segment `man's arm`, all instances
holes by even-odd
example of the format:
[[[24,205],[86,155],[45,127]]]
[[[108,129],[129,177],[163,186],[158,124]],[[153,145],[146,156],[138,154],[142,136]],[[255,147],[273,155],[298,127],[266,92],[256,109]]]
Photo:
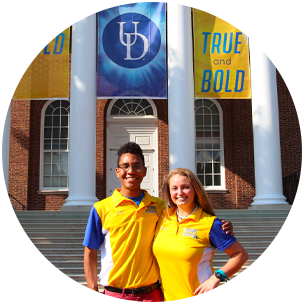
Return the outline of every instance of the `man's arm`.
[[[89,288],[93,290],[98,292],[97,273],[97,250],[86,247],[85,246],[84,255],[84,265],[85,277]]]
[[[234,236],[233,229],[233,224],[229,221],[224,220],[220,219],[220,221],[223,223],[222,230],[227,232],[225,233],[228,234],[232,234],[230,235]]]

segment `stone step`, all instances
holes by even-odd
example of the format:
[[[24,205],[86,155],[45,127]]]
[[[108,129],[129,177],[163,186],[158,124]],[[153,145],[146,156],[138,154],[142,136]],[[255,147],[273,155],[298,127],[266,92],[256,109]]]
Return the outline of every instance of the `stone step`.
[[[41,266],[41,264],[38,266],[24,267],[16,267],[12,266],[8,267],[1,267],[1,275],[5,274],[6,275],[16,274],[18,278],[20,274],[21,275],[25,275],[34,274],[41,275],[39,274],[52,275],[71,274],[71,275],[84,273],[84,266],[80,264],[77,266],[71,266],[73,267],[66,266],[60,265],[62,266],[52,266],[54,267],[46,266]]]
[[[1,242],[10,241],[10,240],[19,241],[28,241],[35,240],[39,238],[54,240],[55,238],[64,240],[74,238],[74,239],[78,238],[81,241],[84,237],[84,232],[39,232],[33,233],[25,232],[17,233],[19,232],[2,233]],[[237,239],[244,238],[248,236],[252,236],[252,239],[256,239],[260,238],[264,240],[270,238],[272,241],[272,233],[276,234],[277,230],[265,232],[263,230],[262,232],[258,231],[254,232],[249,229],[248,231],[235,231],[234,234]],[[281,233],[281,236],[289,237],[293,238],[294,236],[299,237],[303,237],[303,231],[298,229],[294,230],[288,230]]]
[[[299,264],[293,264],[295,265],[290,264],[274,265],[271,264],[258,266],[256,265],[252,265],[248,263],[246,263],[234,276],[241,274],[241,275],[246,274],[261,274],[265,275],[272,274],[270,275],[277,274],[285,274],[283,273],[292,274],[298,274],[303,273],[303,264],[297,265]],[[215,270],[217,265],[213,264]]]
[[[260,281],[264,280],[264,283],[266,283],[266,280],[270,280],[276,282],[279,280],[285,280],[291,282],[290,280],[299,280],[303,281],[303,272],[298,271],[296,272],[280,272],[276,271],[270,272],[242,272],[242,270],[240,270],[232,276],[231,275],[230,279],[235,281],[241,281],[241,280],[246,283],[246,280],[251,281],[254,279]]]
[[[64,222],[62,221],[73,222],[84,221],[88,220],[90,214],[80,214],[68,215],[64,214],[61,212],[57,212],[57,214],[48,214],[48,212],[49,211],[45,211],[47,214],[42,213],[40,214],[33,214],[29,211],[20,211],[18,212],[20,213],[16,212],[16,216],[20,221],[37,220],[35,221],[45,222],[51,220],[58,222]]]
[[[2,238],[1,287],[2,299],[23,297],[54,298],[89,298],[89,290],[85,279],[83,265],[83,239],[89,213],[91,207],[87,207],[84,211],[31,211],[22,212],[18,211],[7,212],[2,215]],[[303,295],[303,215],[296,210],[283,210],[278,211],[238,210],[225,210],[216,211],[217,215],[233,223],[235,235],[247,250],[250,257],[241,270],[232,277],[228,285],[222,283],[219,288],[223,296],[229,296],[240,295],[244,296],[289,295]],[[228,260],[228,256],[224,253],[216,251],[213,261],[213,265],[215,269],[221,268]],[[98,256],[98,271],[100,268],[100,250]],[[100,287],[101,292],[104,287]]]
[[[264,235],[256,237],[254,237],[250,235],[240,236],[237,237],[239,241],[244,242],[259,242],[259,241],[263,243],[274,243],[278,244],[283,241],[283,242],[296,241],[303,242],[303,234],[291,236],[292,235],[280,235],[274,236],[267,234]]]
[[[69,244],[74,243],[79,245],[82,244],[82,240],[81,238],[69,237],[54,237],[56,238],[50,237],[46,238],[40,237],[32,237],[31,240],[35,245],[38,244],[46,244],[61,243],[65,243]]]
[[[4,262],[6,261],[1,262],[1,268],[4,267],[30,267],[32,268],[42,266],[45,268],[48,267],[67,267],[65,268],[72,267],[79,267],[83,266],[83,262],[82,260],[72,261],[57,261],[59,260],[53,261],[50,260],[46,261],[40,261],[34,260],[36,261],[22,261],[24,262],[16,261],[12,261]]]
[[[78,246],[79,248],[83,248],[82,244],[83,242],[83,236],[81,237],[66,237],[52,238],[50,236],[47,240],[41,237],[28,239],[22,238],[13,238],[3,237],[1,241],[1,248],[5,249],[13,247],[20,248],[37,247],[38,243],[40,248],[48,247],[52,244],[52,248],[63,247],[73,247]],[[290,237],[289,235],[285,236],[269,236],[267,235],[263,237],[243,236],[238,236],[238,241],[244,245],[249,244],[261,245],[259,244],[275,245],[284,244],[292,242],[294,243],[303,244],[303,237],[302,235]]]
[[[297,265],[303,265],[303,258],[294,258],[288,259],[286,254],[285,258],[279,259],[269,259],[251,258],[243,265],[246,266],[276,266],[280,264],[285,266],[288,265],[294,266]],[[220,268],[226,264],[228,260],[227,259],[215,258],[217,257],[213,258],[213,267],[216,268]]]
[[[280,253],[287,253],[287,250],[290,254],[289,250],[292,248],[288,246],[274,247],[267,247],[261,246],[253,247],[243,244],[244,247],[250,255],[256,255],[264,253],[264,254],[269,255],[270,253],[276,255]],[[297,246],[293,247],[293,252],[296,253],[303,253],[303,247],[299,245],[300,246]],[[227,255],[223,252],[219,252],[218,249],[216,252],[215,250],[215,255]]]
[[[45,244],[43,248],[39,243],[39,248],[35,247],[28,247],[24,248],[13,244],[8,248],[6,243],[6,247],[2,247],[2,259],[6,260],[11,258],[14,255],[22,255],[26,256],[33,255],[54,255],[58,254],[73,255],[83,255],[84,251],[84,245],[80,244],[73,244],[68,246],[65,244],[60,244],[55,246],[52,244]],[[289,244],[283,244],[280,248],[277,243],[272,244],[266,243],[267,244],[258,243],[256,244],[244,242],[243,245],[246,250],[250,253],[260,252],[264,251],[266,253],[272,252],[273,253],[282,252],[291,249],[292,245],[295,252],[302,252],[303,248],[300,242],[292,242]],[[217,252],[216,250],[215,255],[227,255],[218,251]]]
[[[21,274],[17,277],[13,274],[1,274],[1,281],[2,283],[7,282],[31,282],[35,281],[48,282],[48,281],[55,282],[86,282],[86,280],[84,272],[78,274],[76,269],[75,271],[74,269],[74,274],[65,273],[59,274]]]
[[[71,249],[80,250],[84,251],[84,247],[82,244],[82,239],[80,242],[78,239],[76,243],[74,240],[74,242],[70,240],[69,244],[67,241],[63,242],[49,242],[43,241],[34,243],[30,241],[25,243],[19,243],[21,242],[15,243],[11,242],[3,243],[1,245],[1,249],[2,251],[19,250],[24,250],[31,249],[39,247],[37,251],[46,249],[50,249],[51,246],[53,250],[58,250]]]
[[[259,249],[253,249],[252,251],[248,251],[249,255],[249,260],[256,258],[270,258],[274,259],[285,258],[289,255],[290,258],[303,258],[303,252],[301,247],[298,248],[294,249],[293,248],[294,252],[289,252],[284,249],[278,249],[278,253],[276,250],[270,253]],[[35,256],[35,261],[43,262],[54,261],[68,261],[66,262],[75,261],[83,261],[83,253],[74,253],[68,256],[64,251],[60,253],[44,254],[40,254]],[[6,264],[11,262],[18,263],[32,263],[31,259],[34,258],[32,254],[24,254],[6,255],[1,255],[2,259],[2,264]],[[215,254],[214,258],[223,258],[221,257],[227,258],[228,256],[224,253],[217,251]]]
[[[299,224],[303,221],[302,213],[297,215],[277,216],[266,217],[258,216],[246,216],[236,217],[227,215],[219,218],[232,222],[234,227],[237,225],[240,226],[254,226],[263,225],[265,226],[274,225],[277,223],[284,223],[290,225]],[[1,222],[7,226],[12,225],[15,221],[17,226],[21,227],[22,225],[26,225],[27,229],[33,226],[43,226],[47,228],[51,228],[53,223],[62,226],[75,226],[79,225],[82,226],[86,226],[88,220],[89,212],[88,216],[84,218],[79,218],[75,219],[71,218],[65,218],[63,217],[58,219],[54,218],[27,218],[27,217],[15,219],[6,219],[1,216]]]
[[[33,275],[38,275],[59,276],[63,274],[73,274],[77,275],[84,274],[84,269],[82,264],[78,264],[78,266],[70,267],[62,266],[58,267],[54,267],[42,266],[40,265],[36,267],[24,267],[26,266],[18,267],[13,266],[9,267],[1,267],[1,274],[9,276],[9,275],[16,274],[24,276]],[[265,265],[250,264],[248,261],[236,275],[244,273],[251,273],[258,272],[262,274],[265,273],[272,273],[270,274],[281,272],[295,272],[293,273],[303,272],[303,261],[299,259],[299,264],[287,264],[279,265],[277,261],[273,261],[273,266],[270,262]],[[223,262],[214,262],[213,266],[215,270],[220,268],[225,264],[224,260]]]
[[[50,281],[53,282],[86,282],[84,273],[77,274],[75,270],[75,274],[69,274],[65,273],[61,274],[19,274],[17,278],[15,274],[3,274],[2,272],[1,279],[2,283],[14,282],[33,282],[37,281],[46,282]],[[235,281],[246,280],[261,280],[265,279],[274,280],[276,279],[277,282],[278,279],[287,280],[294,279],[303,280],[303,272],[299,270],[294,272],[279,272],[278,270],[270,272],[249,272],[249,270],[244,270],[240,269],[237,273],[230,277],[230,279]]]
[[[34,261],[30,260],[26,261],[16,260],[15,261],[11,260],[7,261],[3,260],[1,263],[1,267],[37,267],[43,265],[45,269],[45,267],[74,267],[78,266],[78,267],[83,265],[83,257],[81,256],[77,257],[75,256],[68,258],[71,260],[61,259],[56,256],[49,256],[46,258],[42,259],[35,259]],[[274,255],[267,255],[263,253],[258,256],[258,254],[255,259],[252,254],[246,264],[251,265],[259,264],[260,265],[264,264],[264,260],[267,265],[278,264],[287,257],[287,253],[282,253],[282,255],[274,257]],[[221,266],[217,268],[220,268],[225,265],[228,259],[223,259],[215,257],[213,260],[213,266]],[[298,264],[301,260],[302,262],[303,254],[298,254],[292,255],[290,252],[289,256],[292,258],[289,260],[293,265],[293,259],[298,260]],[[272,257],[272,259],[269,258]]]
[[[42,231],[28,231],[26,232],[29,237],[32,238],[46,238],[50,237],[55,238],[63,238],[75,237],[73,238],[83,239],[84,237],[84,231],[69,231],[71,230],[64,232],[66,231],[55,231],[54,229],[54,232],[50,231],[46,232]]]
[[[45,230],[56,230],[72,228],[80,231],[86,228],[87,220],[75,222],[52,222],[46,223],[44,220],[43,222],[25,221],[16,223],[16,221],[10,221],[10,222],[2,220],[1,229],[4,230],[12,229],[13,230],[20,230],[21,227],[23,232],[25,230],[30,231],[39,228]],[[236,219],[232,220],[233,219],[227,219],[232,222],[235,229],[251,227],[257,228],[261,227],[266,230],[270,227],[275,227],[279,225],[285,226],[285,228],[290,227],[294,228],[298,226],[303,227],[303,222],[301,217],[300,219],[284,220],[280,221],[276,219],[271,219],[266,222],[266,220],[260,221],[258,220],[244,221]]]
[[[247,226],[251,225],[254,226],[258,223],[263,224],[267,226],[270,224],[282,223],[284,222],[290,225],[296,224],[302,222],[303,218],[303,214],[299,214],[293,215],[287,214],[289,215],[277,215],[279,216],[271,215],[268,217],[260,215],[258,216],[248,215],[243,215],[240,217],[229,215],[223,215],[226,217],[219,217],[226,220],[230,221],[234,224],[238,225]],[[86,217],[80,218],[64,218],[62,217],[57,219],[53,218],[42,219],[38,217],[27,218],[27,217],[22,218],[8,219],[1,217],[1,222],[4,224],[11,225],[15,222],[17,226],[26,225],[30,228],[30,225],[44,226],[49,228],[53,223],[62,226],[77,226],[78,224],[84,226],[87,224],[89,213]]]
[[[48,218],[52,216],[61,217],[65,217],[69,218],[69,216],[75,217],[86,216],[88,219],[88,214],[93,206],[89,206],[87,207],[82,207],[82,209],[76,209],[68,211],[60,210],[62,211],[50,211],[34,210],[22,211],[18,210],[2,211],[1,216],[3,218],[16,217],[16,216],[20,217],[25,216],[27,217],[32,216],[40,217],[45,216]],[[250,216],[261,215],[265,216],[268,215],[274,216],[279,215],[300,215],[299,211],[288,206],[288,209],[280,209],[272,207],[271,209],[266,209],[262,210],[262,209],[253,210],[247,209],[248,210],[242,209],[220,209],[222,210],[215,209],[215,213],[220,216],[225,215],[240,215],[243,217],[246,215],[252,215]]]

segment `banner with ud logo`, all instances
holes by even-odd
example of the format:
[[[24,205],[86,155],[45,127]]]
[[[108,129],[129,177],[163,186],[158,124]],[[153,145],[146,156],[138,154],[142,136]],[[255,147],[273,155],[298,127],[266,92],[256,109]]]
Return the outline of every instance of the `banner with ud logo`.
[[[14,87],[13,100],[41,99],[48,99],[69,98],[69,59],[70,37],[70,21],[71,1],[16,1],[17,5],[16,11],[17,18],[15,40],[14,65]]]
[[[119,98],[123,97],[134,98],[153,98],[158,99],[167,98],[166,43],[166,3],[154,3],[145,2],[141,3],[129,4],[108,9],[98,13],[98,53],[97,76],[97,98]]]
[[[195,81],[195,98],[212,98],[235,99],[251,99],[250,73],[248,37],[230,24],[215,16],[199,10],[193,9],[194,45],[194,59]]]

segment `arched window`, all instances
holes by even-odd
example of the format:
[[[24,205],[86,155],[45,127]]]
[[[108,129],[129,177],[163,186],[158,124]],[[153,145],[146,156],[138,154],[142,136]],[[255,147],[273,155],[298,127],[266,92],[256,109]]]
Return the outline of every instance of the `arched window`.
[[[110,116],[155,116],[155,110],[152,106],[152,105],[148,100],[144,99],[119,99],[113,102],[110,113]]]
[[[42,112],[42,142],[41,169],[40,190],[50,190],[54,191],[59,190],[68,190],[69,164],[68,165],[69,155],[69,120],[70,102],[65,100],[56,100],[46,104]]]
[[[222,120],[222,111],[220,105],[215,101],[204,99],[199,99],[195,101],[196,141],[196,159],[197,175],[205,189],[217,189],[224,188],[224,168],[223,145]]]

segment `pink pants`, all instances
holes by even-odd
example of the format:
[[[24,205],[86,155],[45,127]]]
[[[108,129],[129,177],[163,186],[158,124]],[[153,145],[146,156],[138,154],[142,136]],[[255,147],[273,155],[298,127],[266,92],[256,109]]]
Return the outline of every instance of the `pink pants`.
[[[161,288],[158,289],[144,294],[135,295],[129,294],[125,294],[124,292],[120,293],[118,293],[107,291],[105,288],[105,295],[121,299],[137,301],[142,302],[160,302],[164,301],[164,297]]]

